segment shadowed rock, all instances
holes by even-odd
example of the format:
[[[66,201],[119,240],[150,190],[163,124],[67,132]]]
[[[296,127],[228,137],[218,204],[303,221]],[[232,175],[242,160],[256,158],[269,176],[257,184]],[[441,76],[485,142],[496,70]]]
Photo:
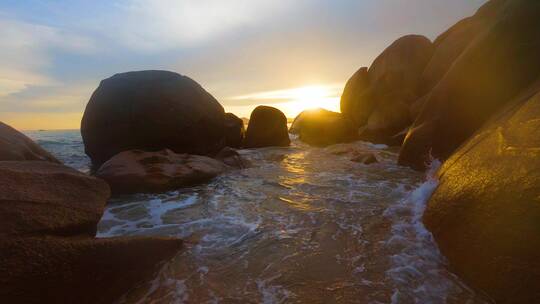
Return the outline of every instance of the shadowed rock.
[[[436,158],[445,159],[496,112],[536,79],[540,72],[540,3],[529,0],[512,0],[494,8],[499,8],[490,26],[477,37],[458,58],[435,88],[429,93],[421,113],[408,133],[399,156],[399,163],[423,170],[431,155]]]
[[[224,163],[209,157],[196,155],[182,154],[177,154],[167,149],[156,152],[147,152],[139,150],[133,150],[121,152],[113,157],[101,166],[96,172],[96,176],[101,178],[108,182],[114,194],[142,193],[146,192],[151,193],[162,192],[206,182],[226,171],[228,167]]]
[[[304,111],[297,116],[291,126],[289,132],[298,135],[300,140],[314,146],[326,146],[338,143],[350,142],[357,138],[356,132],[351,127],[343,117],[342,114],[322,109],[318,109],[314,110],[308,110]]]
[[[38,145],[25,135],[4,123],[0,122],[0,161],[18,161],[27,160],[31,161],[35,160],[40,161],[47,161],[57,163],[61,163],[57,159]]]
[[[244,121],[232,113],[225,113],[225,136],[226,146],[234,148],[240,148],[245,134]]]
[[[498,303],[540,303],[540,203],[540,82],[537,82],[533,91],[526,91],[492,122],[479,131],[447,160],[439,172],[440,184],[430,200],[424,216],[424,223],[433,234],[442,252],[447,258],[452,269],[471,285],[485,292]]]
[[[288,135],[287,122],[286,116],[278,109],[267,106],[259,106],[255,108],[251,114],[243,146],[246,148],[257,148],[273,146],[290,146],[290,140]]]
[[[375,59],[369,70],[362,68],[350,79],[345,88],[341,102],[342,113],[351,121],[356,128],[361,128],[360,138],[377,143],[395,144],[393,136],[408,126],[412,121],[409,108],[420,96],[421,75],[432,56],[434,48],[430,40],[425,37],[416,35],[408,35],[397,40]]]
[[[169,71],[140,71],[117,74],[102,81],[88,102],[81,124],[81,131],[86,151],[96,168],[119,152],[135,149],[155,151],[167,148],[179,153],[204,154],[217,153],[225,144],[225,119],[223,107],[198,84],[190,78]]]
[[[54,163],[42,161],[0,161],[0,236],[29,235],[81,235],[94,236],[96,232],[96,226],[100,219],[110,192],[108,185],[104,181],[86,175],[68,167]]]
[[[355,155],[351,158],[352,163],[353,162],[355,162],[367,165],[379,162],[376,157],[373,153],[359,153]]]
[[[182,240],[167,238],[133,238],[89,239],[47,237],[43,238],[0,238],[0,303],[101,303],[105,304],[113,303],[135,286],[153,279],[159,268],[160,263],[169,260],[182,248]]]

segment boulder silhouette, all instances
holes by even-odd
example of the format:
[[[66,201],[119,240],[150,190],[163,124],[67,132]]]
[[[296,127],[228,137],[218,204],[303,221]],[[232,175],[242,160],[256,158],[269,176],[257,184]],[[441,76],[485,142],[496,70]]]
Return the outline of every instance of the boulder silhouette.
[[[326,146],[339,143],[354,141],[357,137],[355,130],[348,123],[342,114],[322,109],[316,109],[314,110],[308,110],[304,111],[297,116],[291,126],[289,132],[298,135],[300,140],[314,146]]]
[[[85,150],[96,168],[119,152],[135,149],[150,151],[158,151],[166,148],[178,153],[205,154],[216,153],[225,146],[225,118],[223,108],[216,99],[190,78],[173,72],[150,70],[117,74],[102,81],[88,102],[81,124],[81,132],[84,142]]]
[[[6,124],[0,122],[0,161],[16,161],[29,160],[48,161],[56,163],[61,163],[55,157],[38,145],[25,135]]]
[[[225,134],[226,146],[233,148],[237,148],[241,147],[243,139],[244,139],[245,133],[244,121],[232,113],[225,113]]]
[[[422,73],[432,56],[434,48],[430,40],[423,36],[415,35],[409,35],[400,38],[393,43],[378,56],[368,70],[362,67],[348,82],[343,93],[341,103],[342,112],[352,123],[354,127],[361,128],[360,138],[374,142],[391,144],[395,143],[394,135],[410,125],[412,121],[409,108],[420,96],[421,82]]]
[[[273,107],[265,106],[258,106],[252,111],[243,145],[246,148],[257,148],[273,146],[289,146],[290,142],[287,125],[287,118],[280,110]]]

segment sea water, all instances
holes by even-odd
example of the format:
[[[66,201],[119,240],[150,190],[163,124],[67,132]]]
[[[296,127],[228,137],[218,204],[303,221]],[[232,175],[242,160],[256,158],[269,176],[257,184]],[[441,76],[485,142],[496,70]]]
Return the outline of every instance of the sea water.
[[[231,171],[206,184],[160,194],[142,194],[118,197],[111,199],[99,225],[98,237],[131,236],[171,236],[185,239],[185,247],[175,258],[165,264],[153,279],[135,288],[120,300],[127,303],[425,303],[488,303],[450,272],[431,235],[424,227],[421,220],[427,200],[438,184],[434,174],[437,161],[427,176],[396,164],[397,150],[381,145],[358,142],[321,148],[310,147],[293,138],[291,147],[238,151],[252,165],[247,169]],[[79,130],[67,131],[38,131],[25,133],[66,164],[84,172],[89,172],[90,161],[85,155]],[[380,163],[369,165],[351,162],[351,154],[356,152],[374,153]]]

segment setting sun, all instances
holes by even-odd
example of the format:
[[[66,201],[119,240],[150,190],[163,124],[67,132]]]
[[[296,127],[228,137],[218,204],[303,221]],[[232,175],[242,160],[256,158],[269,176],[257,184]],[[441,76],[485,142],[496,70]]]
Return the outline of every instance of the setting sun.
[[[308,85],[300,87],[280,90],[268,91],[233,97],[232,99],[239,100],[250,100],[259,101],[262,103],[276,104],[288,117],[295,117],[301,112],[308,109],[322,108],[333,111],[339,112],[339,107],[340,97],[342,90],[342,85]]]

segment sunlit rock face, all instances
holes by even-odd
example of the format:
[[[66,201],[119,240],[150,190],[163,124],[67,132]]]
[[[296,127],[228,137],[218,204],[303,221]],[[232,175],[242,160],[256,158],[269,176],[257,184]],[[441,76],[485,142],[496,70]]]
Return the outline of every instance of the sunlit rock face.
[[[29,138],[23,134],[6,124],[0,122],[0,161],[18,161],[29,160],[48,161],[56,163],[60,163],[55,157],[35,143]]]
[[[454,62],[446,74],[428,95],[420,114],[406,136],[399,159],[400,164],[411,166],[418,169],[423,169],[430,156],[444,160],[496,112],[530,84],[540,73],[540,3],[529,0],[514,0],[503,2],[490,2],[480,10],[480,16],[486,16],[494,20],[487,22],[487,28],[480,33]]]
[[[300,140],[314,146],[326,146],[338,143],[343,143],[352,141],[357,138],[357,134],[354,128],[352,128],[342,114],[322,109],[317,109],[315,110],[306,110],[299,114],[295,119],[289,131],[293,134],[297,134]]]
[[[480,290],[484,291],[498,303],[540,303],[540,207],[540,95],[540,80],[531,89],[527,90],[506,109],[498,115],[500,117],[479,131],[450,158],[446,162],[439,173],[440,184],[431,199],[424,217],[424,223],[433,234],[443,254],[448,258],[451,268],[467,281]]]
[[[275,108],[267,106],[257,106],[251,114],[243,146],[246,148],[257,148],[273,146],[290,146],[290,141],[287,126],[287,119],[283,112]]]
[[[374,142],[395,144],[394,136],[412,123],[409,111],[411,104],[420,97],[419,91],[421,76],[433,53],[434,48],[430,40],[423,36],[415,35],[408,35],[397,40],[380,55],[375,60],[369,69],[363,68],[356,72],[346,85],[341,102],[341,109],[344,115],[349,118],[356,127],[361,128],[361,138]]]
[[[223,108],[216,99],[190,78],[169,71],[139,71],[117,74],[102,81],[88,103],[81,124],[81,129],[86,151],[93,163],[97,167],[119,152],[134,149],[155,151],[167,148],[179,153],[206,154],[218,152],[225,144],[225,114]]]

